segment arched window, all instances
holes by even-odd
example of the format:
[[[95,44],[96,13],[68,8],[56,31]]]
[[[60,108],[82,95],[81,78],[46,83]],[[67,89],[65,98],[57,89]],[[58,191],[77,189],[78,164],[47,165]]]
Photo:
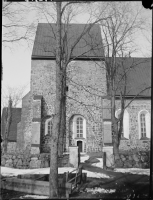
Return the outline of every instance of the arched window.
[[[78,138],[83,137],[83,119],[80,117],[78,117],[76,121],[76,129],[77,137],[80,137]]]
[[[127,110],[124,110],[123,123],[123,131],[121,137],[124,138],[129,139],[129,114]],[[120,109],[118,110],[117,110],[115,114],[116,118],[119,118],[121,111],[121,109]]]
[[[141,111],[140,111],[138,115],[139,131],[139,139],[150,138],[150,115],[148,111],[144,110],[143,110]]]
[[[47,119],[45,123],[45,135],[48,135],[46,134],[51,135],[52,129],[52,119],[50,118],[51,119]]]
[[[86,138],[86,120],[80,115],[75,115],[73,118],[73,125],[72,129],[73,133],[73,139],[78,138]]]

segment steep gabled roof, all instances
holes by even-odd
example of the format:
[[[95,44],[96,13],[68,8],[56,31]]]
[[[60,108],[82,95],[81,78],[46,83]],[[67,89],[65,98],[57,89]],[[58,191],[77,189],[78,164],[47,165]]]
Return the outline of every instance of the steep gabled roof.
[[[12,120],[11,124],[10,129],[8,140],[10,142],[16,142],[17,138],[17,125],[21,120],[21,108],[12,108]],[[5,122],[6,110],[8,108],[4,107],[2,112],[1,125],[1,131],[2,135],[4,135],[5,129],[5,124],[4,120]]]
[[[93,58],[100,58],[104,57],[104,53],[103,49],[101,33],[100,26],[97,24],[92,25],[90,24],[69,24],[68,27],[64,24],[62,26],[62,37],[66,39],[64,39],[66,46],[67,50],[70,51],[75,42],[78,41],[73,51],[71,58],[75,58],[79,59],[84,58],[88,59]],[[32,59],[46,58],[55,59],[56,43],[56,24],[49,23],[39,23],[37,29],[34,43],[32,55]],[[79,39],[81,33],[82,35],[81,39]],[[67,39],[65,34],[67,31]]]
[[[150,86],[151,86],[151,58],[126,57],[124,58],[116,58],[116,63],[118,66],[118,73],[117,71],[118,76],[116,79],[116,86],[118,85],[118,81],[120,80],[124,73],[123,68],[123,66],[126,71],[127,77],[127,91],[126,96],[128,97],[138,95],[138,97],[151,97],[151,89],[148,89],[142,92],[141,91]],[[120,95],[120,89],[118,89],[116,93],[118,95]],[[107,58],[109,59],[110,62],[111,60],[111,58]]]

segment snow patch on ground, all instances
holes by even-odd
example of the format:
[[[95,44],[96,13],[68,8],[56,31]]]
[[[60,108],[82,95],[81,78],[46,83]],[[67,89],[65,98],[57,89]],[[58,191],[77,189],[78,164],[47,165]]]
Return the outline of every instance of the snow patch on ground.
[[[97,188],[86,188],[85,192],[86,191],[87,192],[91,192],[92,194],[101,193],[115,193],[116,190],[114,189],[107,189],[101,188],[95,187]]]
[[[6,167],[2,167],[1,165],[1,175],[4,176],[10,177],[13,176],[17,176],[19,174],[49,174],[50,172],[50,168],[31,169],[17,169]],[[131,168],[129,168],[121,169],[123,168],[118,168],[113,171],[118,172],[126,173],[142,175],[146,175],[150,176],[150,169]],[[91,172],[86,170],[83,170],[83,173],[87,173],[87,177],[100,178],[110,178],[110,177],[102,173]],[[59,174],[63,174],[65,172],[70,172],[74,170],[76,168],[68,167],[64,167],[62,168],[58,168],[58,172]],[[102,163],[102,159],[98,158],[101,161],[98,163],[91,164],[98,167],[101,167]],[[76,171],[72,172],[75,173]],[[98,165],[95,165],[96,164]]]
[[[1,167],[1,175],[6,176],[17,176],[19,174],[49,174],[50,172],[50,168],[46,168],[32,169],[18,169],[6,167]],[[58,172],[59,174],[63,174],[65,172],[72,171],[76,168],[68,167],[64,167],[66,168],[58,168]]]
[[[126,169],[120,168],[118,168],[113,171],[118,172],[126,173],[135,174],[142,175],[146,175],[150,176],[150,169],[146,169],[136,168],[124,168]]]
[[[87,155],[83,156],[82,154],[80,157],[80,162],[82,163],[86,162],[84,161],[89,159],[89,156]]]
[[[44,196],[34,195],[27,195],[19,197],[19,199],[27,199],[25,198],[32,199],[30,198],[35,199],[48,199],[49,197],[48,196]]]
[[[109,178],[111,177],[102,173],[92,172],[85,170],[83,170],[83,173],[87,173],[87,177],[100,178]]]
[[[101,158],[96,158],[101,162],[95,163],[93,163],[92,166],[96,166],[97,167],[103,168],[103,159]]]
[[[46,168],[34,169],[17,169],[5,167],[1,167],[1,175],[9,177],[12,176],[17,176],[19,174],[49,174],[50,172],[50,168]],[[110,177],[102,173],[91,172],[86,170],[83,170],[83,173],[87,173],[87,177],[102,178],[110,178]],[[64,172],[68,172],[68,171],[70,172],[74,170],[76,168],[68,167],[64,167],[62,168],[58,168],[58,174],[63,174]],[[75,173],[76,173],[76,171],[72,172]]]

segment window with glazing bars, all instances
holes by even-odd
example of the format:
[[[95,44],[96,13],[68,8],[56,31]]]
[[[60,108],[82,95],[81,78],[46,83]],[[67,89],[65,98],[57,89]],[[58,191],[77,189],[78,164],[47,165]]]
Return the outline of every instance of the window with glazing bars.
[[[80,117],[78,117],[76,123],[76,129],[77,137],[81,138],[82,136],[83,138],[83,119]]]
[[[141,132],[141,137],[146,137],[146,126],[145,115],[143,112],[140,116],[140,120]]]
[[[48,133],[50,136],[52,129],[52,122],[50,120],[48,123]]]

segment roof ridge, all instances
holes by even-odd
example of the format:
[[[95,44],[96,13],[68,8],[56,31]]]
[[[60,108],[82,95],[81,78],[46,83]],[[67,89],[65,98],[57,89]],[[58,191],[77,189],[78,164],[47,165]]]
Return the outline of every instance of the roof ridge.
[[[69,25],[90,25],[91,24],[101,26],[97,23],[69,23]],[[47,25],[52,24],[57,24],[55,23],[45,23],[39,22],[38,25],[41,24],[49,24]],[[64,24],[66,23],[61,23]]]

